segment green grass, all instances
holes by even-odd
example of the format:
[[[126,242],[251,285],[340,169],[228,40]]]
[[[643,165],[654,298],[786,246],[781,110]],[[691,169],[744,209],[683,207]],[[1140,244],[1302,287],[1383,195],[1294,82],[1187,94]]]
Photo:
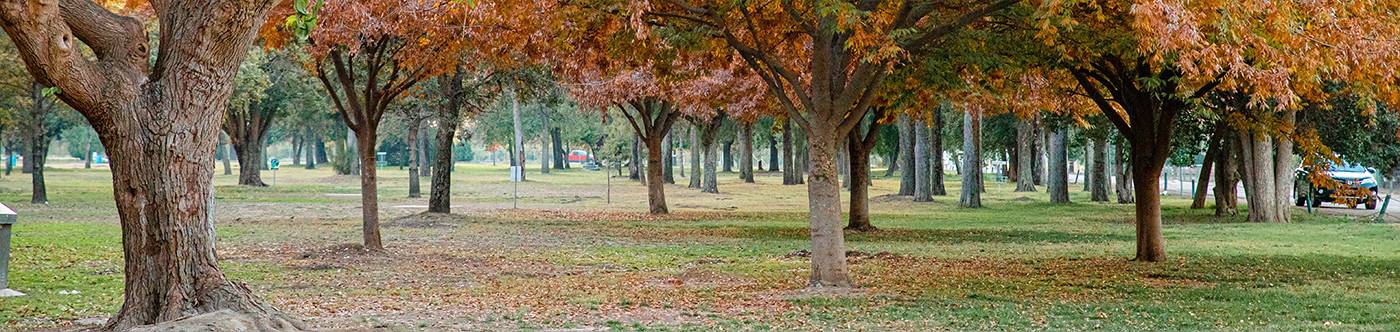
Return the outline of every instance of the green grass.
[[[462,164],[454,176],[454,214],[431,226],[411,226],[425,200],[404,198],[406,174],[395,168],[381,170],[380,196],[390,254],[366,256],[322,251],[359,240],[358,201],[358,180],[321,171],[283,167],[273,188],[238,187],[233,176],[216,175],[216,214],[224,271],[264,298],[320,327],[344,328],[533,329],[595,327],[619,330],[930,330],[1321,330],[1400,330],[1400,227],[1339,217],[1298,213],[1291,224],[1247,224],[1242,216],[1217,219],[1208,211],[1187,209],[1183,197],[1163,200],[1168,262],[1149,264],[1126,262],[1133,252],[1131,205],[1086,203],[1087,196],[1072,189],[1074,205],[1049,205],[1043,193],[1013,193],[1009,184],[991,183],[983,209],[958,209],[954,197],[938,197],[932,204],[887,197],[898,186],[894,179],[876,178],[871,218],[881,232],[847,234],[848,247],[877,257],[852,259],[852,274],[861,289],[849,295],[804,292],[807,260],[788,254],[808,247],[805,187],[777,185],[778,178],[762,173],[757,184],[741,184],[735,175],[722,174],[721,195],[703,194],[678,186],[666,187],[674,217],[644,218],[645,189],[634,182],[614,178],[610,205],[603,173],[573,170],[531,175],[519,188],[522,211],[508,211],[514,186],[505,180],[504,166]],[[106,170],[50,170],[50,205],[28,205],[28,176],[0,177],[0,200],[20,212],[11,271],[11,286],[30,296],[0,299],[0,329],[65,327],[73,320],[110,315],[120,304],[122,286],[120,236]]]

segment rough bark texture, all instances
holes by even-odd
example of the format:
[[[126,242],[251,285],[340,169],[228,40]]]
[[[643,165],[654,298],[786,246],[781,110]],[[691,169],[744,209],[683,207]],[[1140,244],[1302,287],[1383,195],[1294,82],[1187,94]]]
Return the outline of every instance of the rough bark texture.
[[[565,169],[569,168],[568,156],[569,152],[563,145],[562,134],[562,128],[558,127],[554,127],[550,129],[550,136],[551,140],[553,168],[558,169]],[[670,171],[667,171],[667,183],[674,183],[674,181],[670,175]],[[667,145],[667,155],[669,155],[670,149],[669,145]],[[670,162],[668,161],[666,166],[670,167]],[[669,135],[667,141],[669,144]]]
[[[1089,170],[1088,182],[1090,183],[1091,201],[1096,202],[1109,202],[1109,198],[1108,194],[1112,181],[1109,176],[1110,172],[1109,167],[1109,160],[1108,156],[1109,146],[1107,139],[1103,136],[1091,137],[1092,153],[1092,164]]]
[[[704,123],[700,134],[701,146],[703,150],[703,179],[701,185],[702,192],[709,193],[718,193],[717,184],[718,145],[716,141],[719,135],[719,130],[722,123],[722,117],[717,117]]]
[[[768,136],[769,162],[767,170],[769,172],[775,172],[779,170],[780,161],[779,160],[779,151],[777,143],[777,136],[770,132]]]
[[[1035,178],[1037,175],[1035,162],[1038,154],[1035,151],[1035,141],[1038,140],[1035,129],[1033,119],[1020,119],[1017,123],[1017,152],[1015,157],[1017,166],[1016,186],[1015,192],[1033,192],[1037,191]]]
[[[981,111],[967,110],[964,115],[963,134],[963,149],[964,153],[961,196],[959,206],[966,208],[982,208],[981,197],[982,190],[981,153]]]
[[[747,183],[755,183],[754,174],[753,141],[753,123],[743,122],[738,127],[738,139],[739,147],[738,151],[740,178]]]
[[[929,133],[929,158],[931,162],[929,171],[932,195],[937,196],[944,196],[948,194],[944,184],[944,170],[942,133],[944,125],[943,109],[937,106],[932,112],[932,126]]]
[[[300,328],[298,324],[250,294],[246,288],[229,280],[217,265],[211,209],[213,156],[234,73],[273,2],[269,1],[191,1],[150,3],[160,24],[160,57],[150,66],[146,31],[138,20],[111,13],[91,1],[64,0],[60,1],[14,1],[0,4],[0,23],[15,45],[29,72],[43,85],[59,87],[59,98],[80,112],[94,127],[112,159],[114,197],[121,226],[124,257],[125,295],[120,311],[102,327],[106,330],[122,330],[225,309],[262,323],[266,330]],[[89,55],[75,43],[74,36],[86,44]]]
[[[900,157],[897,159],[900,164],[899,168],[901,169],[899,187],[897,195],[904,196],[914,196],[916,189],[916,163],[915,152],[916,148],[915,139],[916,135],[913,122],[907,114],[900,114],[897,119],[897,126],[899,137],[899,142],[898,146]]]
[[[1269,133],[1257,131],[1245,131],[1240,133],[1240,137],[1249,137],[1239,141],[1244,170],[1243,175],[1248,206],[1248,219],[1253,222],[1269,222],[1282,223],[1291,221],[1294,171],[1292,156],[1292,141],[1286,138],[1291,132]],[[1291,110],[1279,116],[1281,127],[1291,130],[1295,114]]]
[[[847,154],[849,158],[851,174],[851,184],[849,188],[851,196],[849,200],[849,219],[845,229],[856,231],[872,231],[877,229],[870,221],[868,196],[870,185],[870,155],[877,142],[881,126],[879,121],[883,116],[884,110],[876,110],[874,115],[864,129],[856,128],[849,133],[847,139]]]
[[[451,173],[454,160],[452,149],[461,119],[462,109],[465,103],[465,91],[462,80],[463,68],[459,66],[449,75],[442,77],[447,81],[439,83],[440,93],[444,96],[443,103],[436,111],[438,129],[434,139],[436,152],[432,157],[431,179],[428,208],[428,212],[443,213],[451,213]]]
[[[811,173],[808,183],[808,193],[810,213],[809,227],[812,244],[812,273],[809,284],[815,287],[828,287],[849,288],[851,284],[846,259],[846,253],[841,225],[840,189],[835,170],[835,151],[840,140],[834,134],[836,128],[827,128],[819,122],[813,122],[807,130],[807,137],[812,164]]]
[[[628,102],[626,107],[621,107],[628,122],[639,140],[645,142],[647,152],[648,164],[646,168],[649,210],[650,214],[669,214],[664,191],[663,169],[667,167],[663,160],[662,142],[668,137],[672,126],[681,117],[673,104],[663,101],[647,99]]]
[[[1236,135],[1226,124],[1222,127],[1219,151],[1221,152],[1216,155],[1215,176],[1213,195],[1215,199],[1215,216],[1220,217],[1237,215],[1238,198],[1236,189],[1239,181],[1238,168],[1238,147]]]
[[[733,173],[733,153],[734,149],[733,147],[734,143],[733,139],[728,141],[724,141],[722,145],[722,157],[723,173]]]
[[[222,125],[223,130],[229,137],[232,145],[237,154],[239,165],[239,185],[252,186],[266,186],[260,176],[262,170],[266,164],[264,160],[266,139],[275,119],[277,109],[273,107],[263,107],[260,102],[252,102],[242,108],[229,108],[225,113],[225,119]]]
[[[932,202],[932,187],[930,169],[931,164],[929,131],[929,127],[926,121],[920,119],[913,121],[914,135],[914,152],[913,156],[914,162],[913,173],[915,180],[915,189],[913,201],[917,202]]]
[[[1068,151],[1066,141],[1067,141],[1068,133],[1066,128],[1057,128],[1051,132],[1049,141],[1047,146],[1048,158],[1046,186],[1050,196],[1050,202],[1058,204],[1070,204],[1068,174]]]

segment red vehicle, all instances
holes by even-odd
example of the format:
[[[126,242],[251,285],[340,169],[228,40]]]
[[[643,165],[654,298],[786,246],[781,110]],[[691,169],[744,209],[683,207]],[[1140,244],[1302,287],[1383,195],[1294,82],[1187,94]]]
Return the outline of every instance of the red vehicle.
[[[572,150],[569,154],[567,160],[572,163],[575,162],[581,163],[589,160],[591,157],[587,151],[581,150]]]

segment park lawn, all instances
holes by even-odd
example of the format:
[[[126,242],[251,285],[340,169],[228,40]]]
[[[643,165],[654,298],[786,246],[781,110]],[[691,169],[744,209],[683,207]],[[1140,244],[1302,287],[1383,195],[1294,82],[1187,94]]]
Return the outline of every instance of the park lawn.
[[[1097,329],[1114,330],[1400,330],[1400,225],[1299,213],[1294,224],[1245,224],[1242,216],[1218,220],[1205,210],[1190,210],[1182,197],[1164,199],[1168,261],[1154,264],[1129,263],[1134,241],[1130,205],[1088,203],[1075,184],[1072,205],[1050,205],[1042,193],[1013,193],[1009,184],[991,182],[984,209],[959,209],[954,195],[924,204],[893,196],[898,179],[877,177],[872,190],[872,220],[881,231],[846,236],[857,290],[843,293],[805,290],[807,233],[805,186],[780,186],[781,177],[761,172],[757,184],[739,183],[736,174],[721,174],[720,194],[703,194],[682,185],[666,187],[673,216],[645,216],[645,187],[622,178],[613,178],[610,195],[605,174],[577,169],[540,175],[536,164],[518,189],[506,180],[505,166],[461,164],[454,176],[454,215],[423,215],[426,199],[406,199],[407,173],[397,168],[382,169],[380,191],[387,253],[359,253],[358,179],[320,170],[283,167],[270,189],[234,186],[236,175],[216,175],[216,218],[222,267],[265,299],[320,328],[411,330],[602,328],[629,330],[830,330],[834,329],[913,330]],[[0,329],[63,328],[115,313],[122,299],[120,238],[107,171],[61,169],[48,172],[51,205],[28,205],[28,176],[20,174],[0,178],[0,201],[20,212],[10,284],[30,296],[0,299]],[[510,210],[517,189],[519,210]]]

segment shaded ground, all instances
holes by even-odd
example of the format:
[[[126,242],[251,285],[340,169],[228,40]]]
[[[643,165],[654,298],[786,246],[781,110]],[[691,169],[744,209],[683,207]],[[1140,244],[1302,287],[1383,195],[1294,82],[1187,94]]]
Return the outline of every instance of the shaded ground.
[[[739,184],[736,174],[721,174],[720,195],[704,194],[678,186],[666,187],[675,214],[663,217],[645,215],[645,187],[614,178],[613,205],[606,204],[603,174],[576,170],[538,176],[521,185],[521,210],[509,210],[511,188],[504,168],[461,164],[455,178],[454,215],[422,214],[426,200],[403,198],[407,179],[395,168],[381,171],[386,253],[366,253],[359,249],[357,179],[286,167],[273,188],[243,188],[232,185],[236,177],[216,176],[216,212],[222,265],[262,297],[320,328],[410,330],[578,329],[781,330],[909,330],[1098,329],[1121,330],[1400,330],[1400,231],[1397,226],[1302,214],[1294,225],[1242,224],[1243,216],[1219,221],[1204,211],[1186,210],[1184,200],[1168,199],[1166,235],[1170,262],[1149,265],[1129,262],[1133,247],[1130,206],[1080,203],[1068,206],[1048,205],[1043,193],[1010,193],[1011,186],[995,184],[986,198],[987,209],[958,209],[952,196],[924,204],[893,196],[896,180],[877,178],[871,195],[877,232],[848,234],[852,272],[860,289],[847,294],[815,293],[805,290],[807,236],[805,187],[778,185],[780,178],[761,173],[756,184]],[[0,329],[71,328],[84,318],[104,318],[119,306],[121,286],[119,229],[113,217],[109,179],[104,171],[50,171],[52,205],[9,204],[27,200],[27,177],[0,178],[0,200],[21,212],[11,284],[32,296],[0,300]]]

